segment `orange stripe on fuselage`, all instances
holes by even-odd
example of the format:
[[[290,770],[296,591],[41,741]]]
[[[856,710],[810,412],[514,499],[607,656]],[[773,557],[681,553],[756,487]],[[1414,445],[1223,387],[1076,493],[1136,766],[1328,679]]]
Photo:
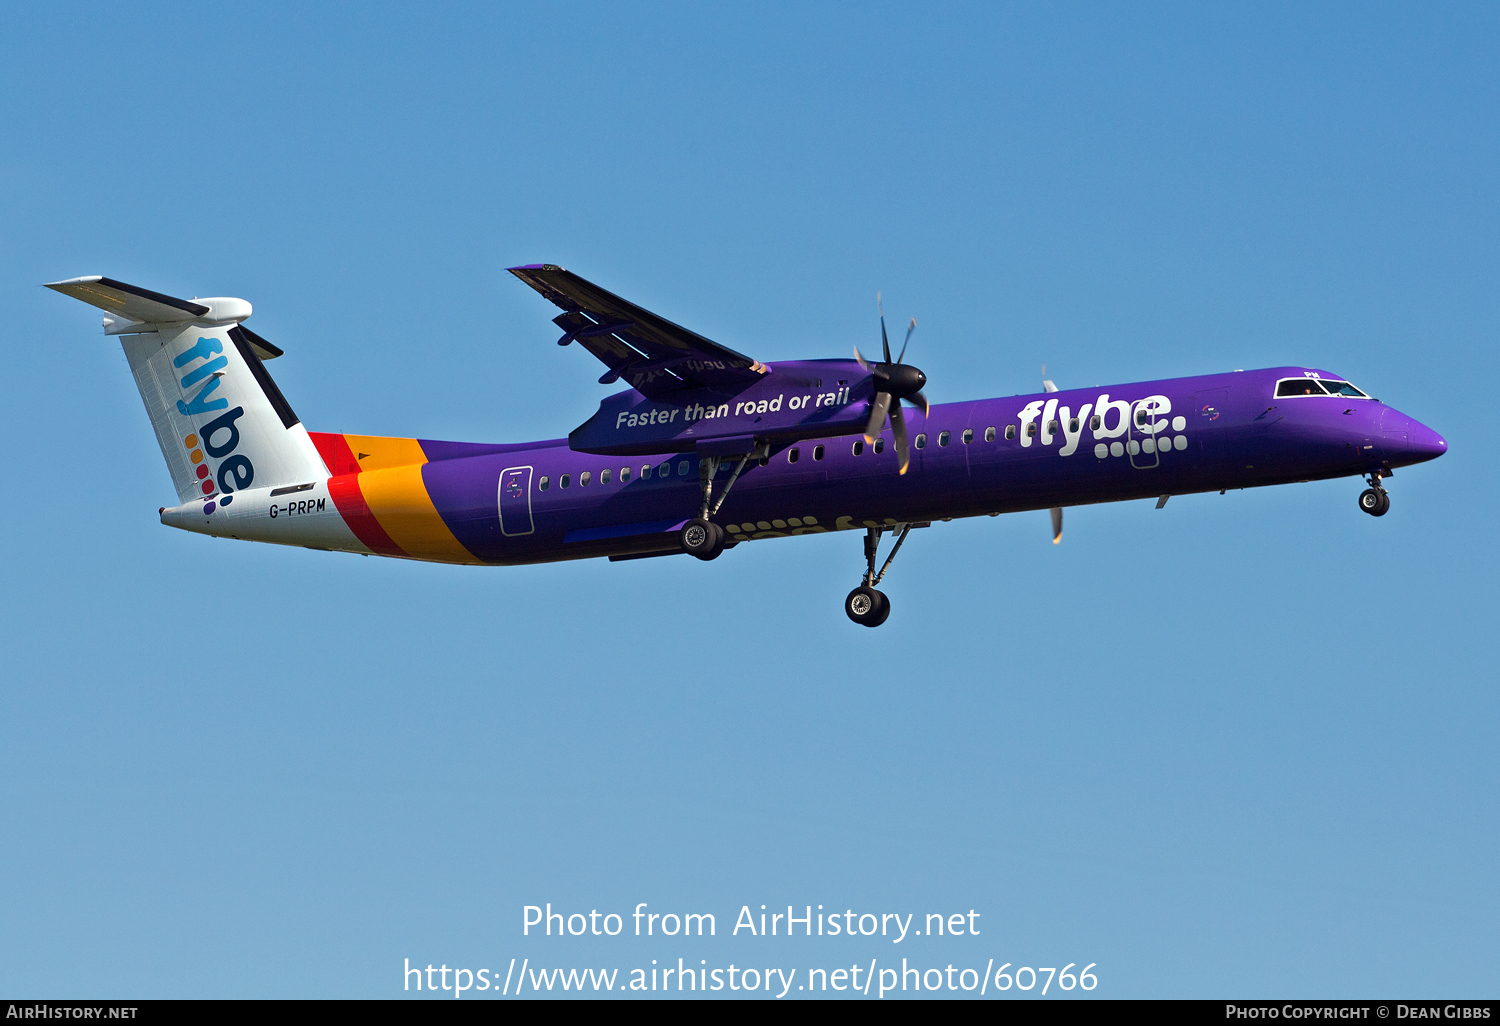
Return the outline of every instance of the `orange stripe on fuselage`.
[[[417,439],[374,436],[367,436],[344,434],[343,438],[352,451],[360,472],[378,471],[401,466],[425,464],[428,460]]]
[[[334,476],[328,483],[337,508],[359,540],[373,552],[436,561],[473,564],[481,563],[458,542],[437,511],[424,485],[421,467],[428,461],[417,439],[314,433],[313,440]]]
[[[403,556],[407,555],[389,536],[370,510],[360,489],[357,474],[345,474],[328,479],[328,488],[335,507],[358,540],[370,551],[381,555],[394,556]]]
[[[412,558],[457,563],[478,564],[482,563],[459,543],[437,511],[423,483],[421,463],[361,472],[355,479],[371,512],[392,541]]]

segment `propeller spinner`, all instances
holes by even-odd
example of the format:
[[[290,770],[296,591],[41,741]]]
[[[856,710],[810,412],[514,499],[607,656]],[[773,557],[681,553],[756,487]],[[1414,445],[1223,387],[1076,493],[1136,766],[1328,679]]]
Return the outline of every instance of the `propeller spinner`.
[[[909,467],[909,442],[900,402],[904,401],[922,409],[925,417],[930,405],[921,390],[926,384],[926,375],[914,366],[904,364],[904,354],[917,321],[911,319],[899,356],[892,362],[880,296],[877,292],[877,307],[879,311],[884,362],[872,364],[865,360],[856,346],[854,352],[857,361],[874,379],[876,392],[870,406],[870,415],[864,434],[867,444],[873,444],[889,417],[893,433],[900,474],[904,475]]]

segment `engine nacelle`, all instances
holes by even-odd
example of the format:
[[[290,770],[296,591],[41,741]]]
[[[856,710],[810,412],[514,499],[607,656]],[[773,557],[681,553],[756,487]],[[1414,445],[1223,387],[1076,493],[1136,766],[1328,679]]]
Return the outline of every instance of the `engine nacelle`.
[[[852,360],[770,363],[770,372],[741,392],[729,396],[719,389],[684,390],[655,401],[632,389],[606,398],[595,415],[568,435],[570,448],[580,452],[625,456],[697,451],[717,456],[751,452],[759,441],[785,445],[800,439],[858,433],[866,426],[873,389],[871,376]]]

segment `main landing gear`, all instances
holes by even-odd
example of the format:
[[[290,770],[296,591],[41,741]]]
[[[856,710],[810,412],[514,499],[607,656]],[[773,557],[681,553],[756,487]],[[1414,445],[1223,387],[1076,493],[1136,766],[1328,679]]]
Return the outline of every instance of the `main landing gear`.
[[[698,516],[686,522],[680,531],[680,539],[683,549],[690,554],[702,560],[712,560],[722,552],[724,547],[724,532],[721,526]]]
[[[715,515],[735,482],[749,461],[766,457],[769,445],[760,442],[754,450],[741,456],[733,473],[716,501],[713,501],[713,480],[725,458],[714,456],[702,456],[699,461],[699,471],[702,500],[698,516],[687,521],[680,530],[679,539],[683,550],[699,559],[707,561],[717,558],[725,548],[725,532],[721,525],[714,523],[711,518]]]
[[[861,585],[850,592],[845,601],[845,611],[852,621],[863,626],[876,627],[885,622],[891,612],[888,598],[876,588],[889,569],[897,553],[912,528],[911,524],[900,525],[900,533],[894,546],[879,572],[875,572],[875,563],[880,536],[888,528],[872,527],[867,529],[864,545],[867,564],[867,569]]]
[[[1369,474],[1367,480],[1371,486],[1360,494],[1358,501],[1360,509],[1367,514],[1378,517],[1383,515],[1389,510],[1390,500],[1388,492],[1382,487],[1381,482],[1388,472],[1380,470],[1375,470]]]

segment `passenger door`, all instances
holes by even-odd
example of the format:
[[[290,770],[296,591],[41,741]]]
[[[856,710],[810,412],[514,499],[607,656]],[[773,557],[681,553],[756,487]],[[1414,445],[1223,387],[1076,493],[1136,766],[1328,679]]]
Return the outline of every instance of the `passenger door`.
[[[531,466],[506,468],[500,475],[498,490],[498,507],[502,535],[509,537],[532,534],[534,530],[531,507],[531,486],[533,470]]]
[[[1201,390],[1195,393],[1194,410],[1187,415],[1190,449],[1196,449],[1206,467],[1216,467],[1227,459],[1228,391],[1227,387]]]

